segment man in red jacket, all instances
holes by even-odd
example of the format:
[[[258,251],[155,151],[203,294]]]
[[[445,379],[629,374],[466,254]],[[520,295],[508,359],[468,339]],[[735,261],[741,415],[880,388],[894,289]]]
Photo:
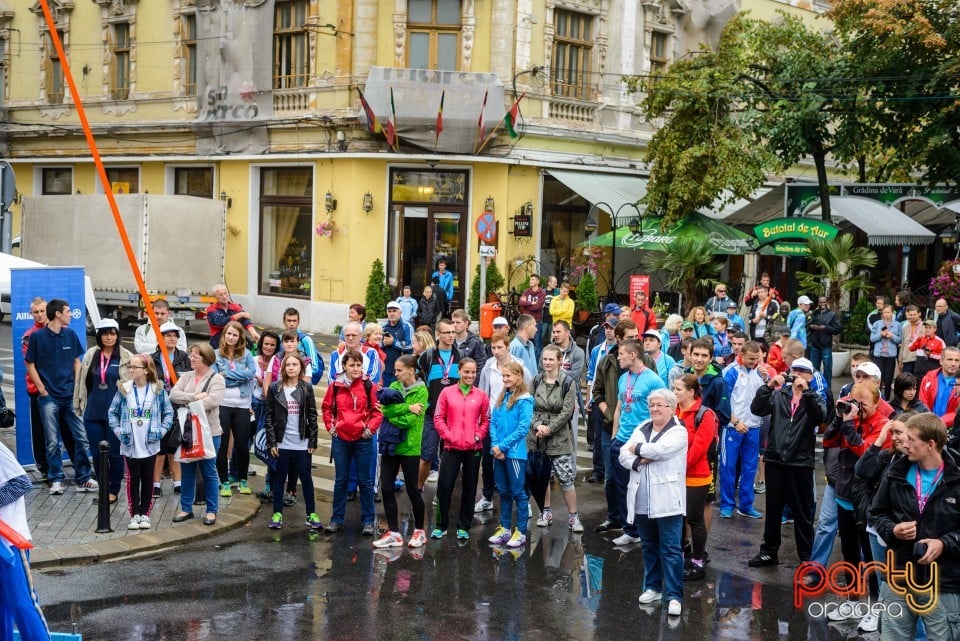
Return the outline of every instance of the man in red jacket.
[[[926,374],[921,381],[918,393],[920,401],[924,403],[931,411],[941,417],[946,425],[953,425],[955,415],[960,398],[957,386],[957,374],[960,369],[960,348],[954,347],[946,347],[943,351],[941,358],[941,367]]]

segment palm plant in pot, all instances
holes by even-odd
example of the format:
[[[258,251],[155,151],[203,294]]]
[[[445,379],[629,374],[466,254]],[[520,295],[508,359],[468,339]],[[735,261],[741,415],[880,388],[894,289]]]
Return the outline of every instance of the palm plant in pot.
[[[707,238],[680,238],[669,245],[663,245],[662,251],[652,251],[647,253],[642,262],[649,274],[660,274],[669,290],[681,292],[683,300],[683,315],[687,314],[691,308],[697,304],[699,288],[710,288],[722,269],[722,263],[712,260],[713,246]]]

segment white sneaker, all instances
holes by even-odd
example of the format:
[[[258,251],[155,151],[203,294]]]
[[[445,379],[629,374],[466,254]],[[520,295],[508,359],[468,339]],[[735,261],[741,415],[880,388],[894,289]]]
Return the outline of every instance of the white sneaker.
[[[575,533],[582,533],[585,529],[580,521],[579,516],[580,515],[576,514],[568,517],[568,526],[571,531]]]
[[[616,546],[630,545],[631,544],[639,543],[643,540],[639,537],[635,537],[625,533],[618,537],[613,540],[613,544]]]
[[[879,617],[871,611],[861,619],[858,625],[858,631],[865,633],[876,632],[879,626]]]
[[[668,616],[680,616],[682,613],[682,606],[681,602],[675,599],[671,599],[668,603],[668,608],[667,612]]]
[[[141,528],[140,519],[140,515],[134,515],[131,519],[127,527],[128,530],[138,530]]]
[[[138,518],[140,518],[140,529],[151,529],[151,523],[148,515],[142,515]]]
[[[403,540],[400,533],[388,531],[383,534],[380,538],[373,542],[373,547],[378,548],[399,547],[403,547]]]
[[[494,507],[492,502],[484,498],[480,500],[475,504],[474,514],[479,514],[488,511],[492,511]]]
[[[50,486],[49,493],[51,495],[63,495],[65,491],[63,483],[59,481],[53,481]]]
[[[524,546],[526,543],[527,538],[526,535],[521,533],[518,529],[514,529],[512,534],[510,538],[506,543],[506,548],[518,548]]]
[[[639,599],[639,603],[645,605],[654,603],[660,601],[662,597],[661,593],[651,589],[647,589],[640,595]]]
[[[99,488],[98,482],[91,478],[84,483],[76,485],[76,492],[79,493],[93,492],[97,492]]]
[[[437,483],[438,479],[438,472],[436,471],[430,471],[426,480],[427,483]]]
[[[827,614],[827,620],[837,622],[857,618],[856,607],[859,602],[855,601],[847,601],[837,604],[837,607],[830,609]]]
[[[551,511],[543,511],[538,518],[536,524],[539,527],[547,527],[551,525],[553,521],[553,516]]]

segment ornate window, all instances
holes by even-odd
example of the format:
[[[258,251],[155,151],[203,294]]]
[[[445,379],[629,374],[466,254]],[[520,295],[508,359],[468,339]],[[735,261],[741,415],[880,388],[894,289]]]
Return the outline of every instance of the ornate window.
[[[668,46],[669,34],[657,31],[651,31],[650,61],[650,70],[649,74],[651,84],[656,83],[661,76],[665,73],[668,65]]]
[[[184,95],[191,96],[196,96],[197,92],[197,21],[195,13],[183,13],[180,18],[182,53],[183,51],[183,71],[182,78]]]
[[[65,82],[63,64],[49,31],[44,38],[46,55],[44,79],[46,101],[51,104],[62,104],[65,96]],[[57,34],[66,52],[65,32],[58,29]]]
[[[307,86],[310,74],[310,57],[308,32],[306,26],[309,13],[309,0],[277,0],[275,7],[274,32],[274,60],[273,89],[283,89]]]
[[[593,45],[593,16],[568,10],[556,9],[554,13],[554,47],[551,73],[553,95],[586,100],[590,99],[594,85],[591,73],[591,56]]]
[[[130,57],[131,50],[130,35],[130,24],[125,22],[120,22],[112,25],[111,51],[112,57],[111,90],[111,98],[115,100],[125,100],[129,97],[130,83],[130,68],[131,64]]]
[[[407,67],[417,69],[429,69],[454,71],[458,69],[459,61],[461,26],[461,0],[409,0],[407,19]]]
[[[66,95],[63,65],[48,28],[42,7],[39,0],[31,6],[30,11],[38,17],[40,40],[43,44],[41,71],[41,97],[47,104],[63,104]],[[65,54],[69,55],[69,27],[71,14],[74,7],[74,0],[50,0],[48,3],[59,38]]]

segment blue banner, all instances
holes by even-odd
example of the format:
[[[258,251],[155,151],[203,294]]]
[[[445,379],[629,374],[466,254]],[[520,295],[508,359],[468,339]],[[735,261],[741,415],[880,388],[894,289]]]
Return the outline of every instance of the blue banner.
[[[80,336],[81,343],[86,345],[86,326],[84,269],[79,267],[44,267],[40,268],[11,268],[11,296],[12,346],[14,353],[14,377],[16,417],[16,457],[22,465],[35,464],[32,446],[30,399],[26,389],[26,366],[21,355],[25,349],[24,334],[33,327],[34,322],[30,312],[31,302],[39,296],[48,301],[55,298],[65,299],[71,305],[71,317],[70,328]]]

